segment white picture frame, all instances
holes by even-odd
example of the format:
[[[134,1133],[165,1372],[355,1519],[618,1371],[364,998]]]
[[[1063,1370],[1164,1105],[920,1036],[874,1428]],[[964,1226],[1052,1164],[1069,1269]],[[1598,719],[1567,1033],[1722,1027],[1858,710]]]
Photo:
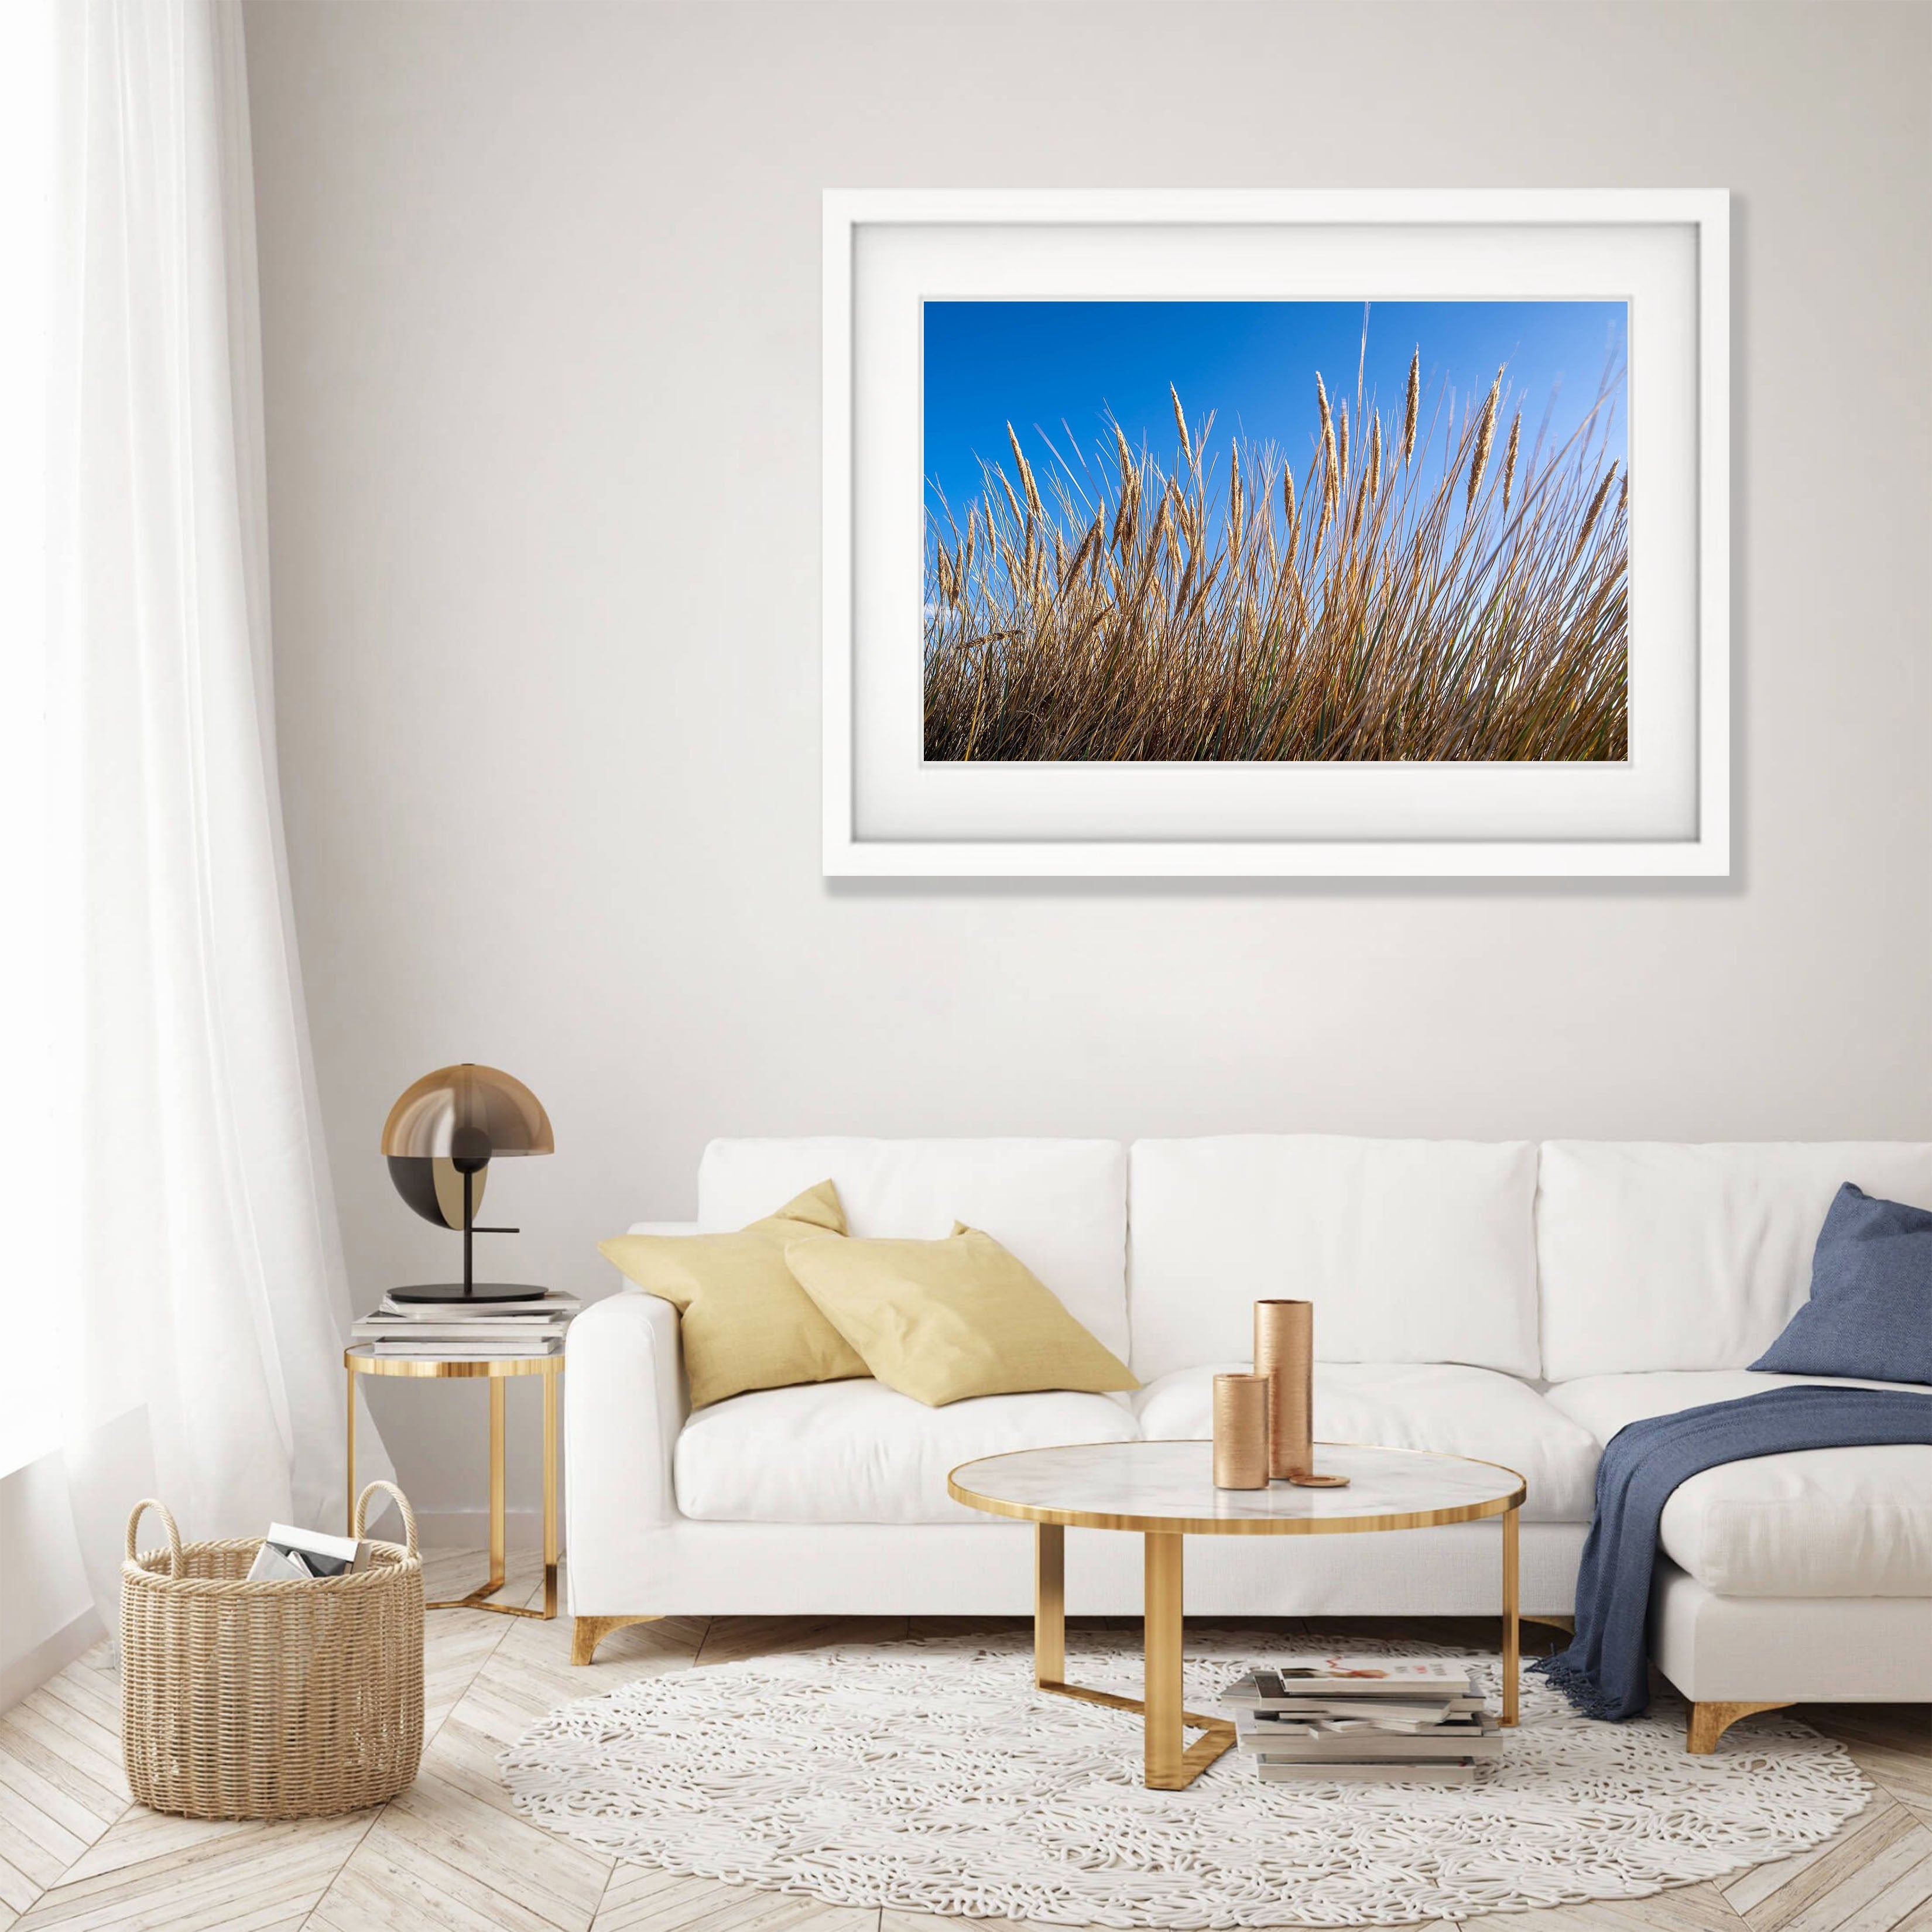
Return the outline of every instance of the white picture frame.
[[[1001,876],[1724,876],[1730,872],[1729,199],[1726,190],[1095,191],[830,190],[824,196],[823,872],[836,877]],[[1630,757],[1624,764],[926,764],[919,722],[920,314],[927,295],[1285,294],[1576,292],[1579,283],[1630,300],[1632,458]]]

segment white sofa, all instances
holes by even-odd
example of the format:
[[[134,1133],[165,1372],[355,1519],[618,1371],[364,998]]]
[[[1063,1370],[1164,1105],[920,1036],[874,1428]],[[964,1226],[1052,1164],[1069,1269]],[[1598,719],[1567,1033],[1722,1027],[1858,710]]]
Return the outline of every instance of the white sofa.
[[[680,1369],[676,1312],[635,1290],[592,1305],[569,1329],[566,1416],[568,1586],[580,1662],[616,1624],[656,1615],[710,1613],[1023,1613],[1032,1605],[1032,1546],[1026,1526],[967,1510],[946,1494],[952,1466],[1002,1449],[1076,1442],[1207,1436],[1213,1373],[1246,1362],[1253,1300],[1288,1294],[1316,1302],[1317,1436],[1457,1452],[1508,1465],[1527,1480],[1521,1532],[1522,1610],[1529,1616],[1568,1613],[1602,1447],[1626,1421],[1800,1379],[1745,1371],[1806,1297],[1816,1234],[1838,1184],[1932,1207],[1932,1144],[1489,1143],[1252,1136],[1162,1141],[808,1139],[715,1141],[702,1159],[695,1224],[638,1224],[638,1232],[735,1229],[831,1176],[856,1237],[939,1237],[960,1218],[1006,1244],[1142,1379],[1132,1396],[1054,1393],[982,1399],[932,1410],[868,1380],[752,1393],[692,1414]],[[1706,1472],[1681,1487],[1664,1515],[1652,1649],[1663,1672],[1704,1713],[1693,1727],[1708,1742],[1740,1708],[1804,1700],[1932,1700],[1932,1446],[1786,1454]],[[1501,1534],[1495,1522],[1369,1537],[1197,1538],[1190,1546],[1186,1607],[1191,1614],[1496,1614]],[[1098,1532],[1068,1538],[1066,1594],[1072,1613],[1137,1613],[1142,1600],[1139,1538]]]

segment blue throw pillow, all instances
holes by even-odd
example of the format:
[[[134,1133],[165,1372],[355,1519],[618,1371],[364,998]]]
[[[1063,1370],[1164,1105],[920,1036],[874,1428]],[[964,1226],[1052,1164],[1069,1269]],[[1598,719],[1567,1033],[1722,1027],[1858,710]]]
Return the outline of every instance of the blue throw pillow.
[[[1828,1213],[1815,1250],[1810,1298],[1752,1369],[1787,1373],[1932,1384],[1932,1210],[1872,1197],[1848,1182],[1841,1186]]]

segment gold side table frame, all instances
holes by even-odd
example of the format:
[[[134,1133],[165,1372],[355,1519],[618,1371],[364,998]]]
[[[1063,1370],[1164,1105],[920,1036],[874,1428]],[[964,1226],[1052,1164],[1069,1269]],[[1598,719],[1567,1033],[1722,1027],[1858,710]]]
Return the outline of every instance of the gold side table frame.
[[[1348,1516],[1259,1519],[1168,1514],[1123,1514],[1012,1500],[976,1492],[956,1480],[972,1464],[962,1465],[948,1477],[948,1493],[958,1502],[992,1513],[1033,1522],[1035,1529],[1034,1680],[1042,1690],[1142,1716],[1144,1785],[1151,1790],[1184,1790],[1237,1742],[1234,1724],[1184,1708],[1183,1544],[1185,1534],[1300,1534],[1388,1532],[1500,1517],[1502,1535],[1502,1725],[1514,1727],[1519,1721],[1520,1651],[1518,1520],[1527,1488],[1518,1472],[1469,1458],[1440,1459],[1497,1470],[1496,1493],[1478,1502],[1403,1511],[1376,1511]],[[1144,1698],[1136,1700],[1066,1682],[1064,1536],[1069,1526],[1142,1533],[1144,1543]],[[1430,1452],[1384,1450],[1376,1452],[1426,1458]],[[1018,1451],[979,1460],[1018,1460],[1030,1452]],[[1189,1729],[1203,1734],[1190,1744],[1185,1740]]]
[[[467,1608],[509,1616],[550,1621],[557,1615],[559,1598],[556,1488],[560,1395],[565,1358],[562,1352],[538,1357],[485,1359],[427,1359],[380,1357],[364,1344],[344,1352],[346,1394],[346,1489],[352,1523],[356,1486],[356,1398],[358,1376],[442,1379],[488,1379],[489,1576],[464,1598],[426,1602],[425,1609]],[[506,1574],[506,1390],[508,1378],[532,1375],[543,1378],[543,1607],[539,1610],[487,1600],[503,1588]]]

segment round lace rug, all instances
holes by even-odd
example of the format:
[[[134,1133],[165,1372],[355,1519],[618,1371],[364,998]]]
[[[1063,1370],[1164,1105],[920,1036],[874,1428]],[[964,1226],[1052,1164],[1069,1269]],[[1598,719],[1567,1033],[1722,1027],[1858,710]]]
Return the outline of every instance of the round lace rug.
[[[536,1822],[604,1852],[686,1874],[814,1896],[832,1904],[1126,1928],[1388,1924],[1638,1895],[1719,1876],[1817,1845],[1865,1804],[1869,1787],[1841,1746],[1792,1720],[1759,1719],[1705,1758],[1684,1753],[1681,1706],[1618,1725],[1582,1720],[1538,1676],[1522,1678],[1522,1725],[1474,1785],[1262,1784],[1251,1760],[1231,1750],[1185,1792],[1151,1792],[1141,1784],[1138,1718],[1034,1690],[1029,1641],[1018,1635],[854,1646],[658,1675],[555,1712],[502,1756],[506,1780],[519,1807]],[[1185,1684],[1189,1708],[1208,1711],[1230,1678],[1319,1642],[1252,1633],[1190,1636]],[[1138,1635],[1069,1632],[1069,1675],[1076,1682],[1133,1696],[1140,1690]],[[1468,1660],[1495,1696],[1496,1657],[1436,1646],[1355,1640],[1348,1655],[1430,1654]]]

